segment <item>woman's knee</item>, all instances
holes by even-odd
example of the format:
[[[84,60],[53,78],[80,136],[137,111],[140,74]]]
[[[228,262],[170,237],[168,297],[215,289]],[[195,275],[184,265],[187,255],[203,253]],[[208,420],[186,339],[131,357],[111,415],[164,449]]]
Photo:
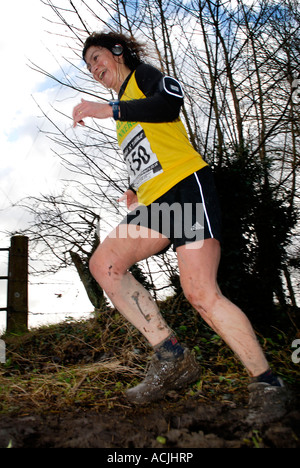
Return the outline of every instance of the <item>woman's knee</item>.
[[[99,283],[108,275],[108,277],[111,269],[111,264],[112,263],[108,256],[106,251],[100,245],[89,260],[89,268],[92,275]]]
[[[202,317],[206,319],[211,317],[217,301],[221,300],[222,296],[220,292],[217,288],[209,288],[201,287],[199,288],[185,288],[184,291],[185,296],[191,305],[199,312]]]
[[[89,264],[89,268],[92,275],[101,286],[103,287],[106,282],[109,281],[114,280],[126,273],[127,269],[123,264],[121,257],[114,255],[112,251],[104,246],[100,245],[94,253],[90,259]]]
[[[102,258],[102,253],[100,249],[98,248],[93,254],[90,259],[89,262],[89,269],[92,276],[93,276],[96,280],[99,275],[101,276],[102,270],[103,267],[105,262],[103,256]]]

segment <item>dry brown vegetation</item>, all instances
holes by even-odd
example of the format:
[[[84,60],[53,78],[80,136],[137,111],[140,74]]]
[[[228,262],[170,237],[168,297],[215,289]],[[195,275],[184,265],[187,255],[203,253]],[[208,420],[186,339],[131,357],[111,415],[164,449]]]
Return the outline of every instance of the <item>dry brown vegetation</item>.
[[[255,427],[247,423],[247,388],[248,378],[239,362],[221,339],[210,330],[181,296],[167,300],[160,304],[163,313],[182,343],[193,349],[202,368],[202,375],[200,380],[181,392],[169,392],[165,399],[149,406],[138,408],[130,406],[124,395],[125,389],[138,383],[151,356],[151,350],[138,332],[115,311],[106,307],[88,320],[79,322],[69,321],[33,330],[22,336],[3,336],[7,346],[7,363],[0,366],[0,447],[27,448],[193,448],[255,448],[259,447],[292,448],[300,446],[300,414],[297,401],[284,418],[274,424]],[[298,366],[291,361],[290,337],[277,329],[273,329],[273,336],[265,339],[259,337],[273,367],[289,384],[295,393],[298,388]]]
[[[87,321],[69,321],[33,330],[22,336],[4,336],[7,347],[7,363],[0,366],[0,409],[1,413],[51,410],[56,411],[69,408],[99,409],[128,406],[123,391],[141,380],[146,365],[151,355],[151,350],[141,335],[114,310],[106,308]],[[205,325],[192,309],[188,309],[180,315],[171,301],[165,301],[162,309],[164,314],[181,341],[193,349],[202,367],[202,379],[186,390],[172,397],[176,399],[197,395],[202,401],[221,400],[246,402],[248,377],[238,361],[222,340]],[[282,332],[277,331],[277,343],[272,338],[260,339],[276,372],[292,385],[296,385],[298,374],[297,366],[291,362],[289,338]]]

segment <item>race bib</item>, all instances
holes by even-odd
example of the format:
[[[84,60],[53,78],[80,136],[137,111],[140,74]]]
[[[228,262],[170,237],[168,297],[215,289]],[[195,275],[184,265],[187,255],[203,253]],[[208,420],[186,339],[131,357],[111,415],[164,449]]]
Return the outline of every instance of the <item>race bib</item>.
[[[150,143],[146,136],[142,127],[138,124],[122,142],[121,146],[128,171],[131,186],[136,190],[143,184],[163,172],[162,167],[155,153],[152,151]]]

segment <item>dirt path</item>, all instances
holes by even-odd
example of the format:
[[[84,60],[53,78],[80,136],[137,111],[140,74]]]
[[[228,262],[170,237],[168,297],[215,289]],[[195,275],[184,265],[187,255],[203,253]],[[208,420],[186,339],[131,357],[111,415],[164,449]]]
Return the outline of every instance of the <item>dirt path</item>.
[[[132,449],[137,448],[153,448],[157,449],[180,448],[300,448],[300,411],[299,407],[291,411],[280,421],[260,427],[251,427],[246,423],[247,409],[240,407],[235,407],[233,403],[225,403],[215,402],[211,404],[201,403],[195,399],[191,398],[177,403],[160,402],[147,408],[114,409],[101,413],[77,411],[54,414],[29,414],[17,416],[0,416],[0,447],[25,448],[111,448],[115,449],[124,448]]]

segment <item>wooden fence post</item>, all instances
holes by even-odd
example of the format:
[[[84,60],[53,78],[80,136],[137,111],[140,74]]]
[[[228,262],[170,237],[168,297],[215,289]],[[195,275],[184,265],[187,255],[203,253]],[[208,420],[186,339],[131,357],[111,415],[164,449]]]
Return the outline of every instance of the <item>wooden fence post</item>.
[[[28,238],[24,236],[13,236],[11,239],[11,244],[9,257],[8,280],[7,305],[7,333],[22,333],[28,331]]]

